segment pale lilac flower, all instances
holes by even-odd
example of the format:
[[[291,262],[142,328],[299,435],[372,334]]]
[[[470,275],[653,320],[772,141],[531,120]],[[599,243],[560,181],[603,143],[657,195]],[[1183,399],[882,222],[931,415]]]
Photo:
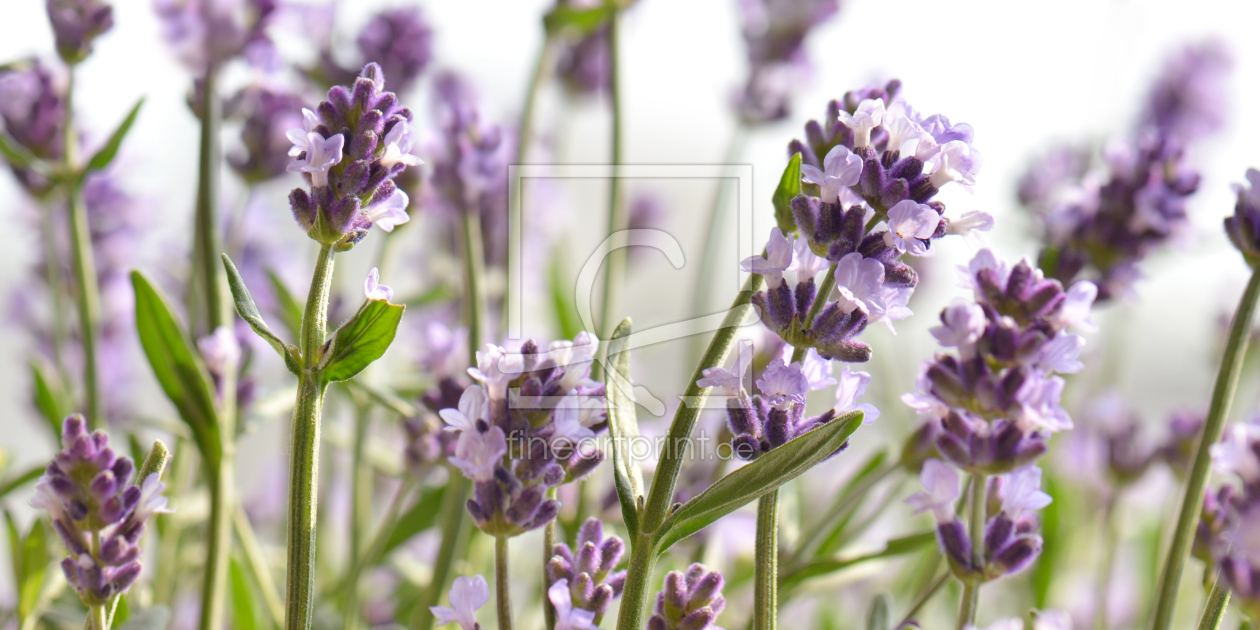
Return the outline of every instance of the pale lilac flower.
[[[987,322],[983,308],[977,304],[960,302],[949,306],[941,312],[942,325],[931,328],[929,332],[934,336],[942,347],[956,347],[962,349],[967,349],[978,340],[985,330]]]
[[[919,116],[910,106],[903,101],[898,101],[889,106],[883,119],[883,126],[889,133],[886,145],[886,150],[892,152],[900,152],[908,141],[920,140],[927,134],[929,141],[931,137],[918,122]]]
[[[1029,426],[1042,428],[1052,433],[1073,429],[1073,423],[1067,412],[1059,405],[1065,383],[1063,379],[1055,376],[1043,377],[1032,374],[1017,393],[1016,398],[1020,406],[1019,418]]]
[[[344,135],[336,134],[326,139],[318,133],[307,131],[304,151],[306,155],[305,158],[298,158],[286,168],[291,172],[302,172],[310,174],[312,178],[312,186],[317,188],[328,186],[328,170],[341,161],[344,141]],[[295,132],[290,131],[290,139],[294,140]],[[295,147],[302,146],[295,140]]]
[[[809,384],[799,362],[785,365],[783,359],[775,359],[767,367],[760,378],[755,382],[758,388],[766,398],[770,405],[778,409],[785,409],[792,403],[805,404],[805,395],[809,390]]]
[[[837,291],[841,297],[841,307],[851,313],[854,306],[860,306],[868,315],[868,321],[883,321],[895,332],[891,322],[904,319],[913,313],[906,306],[913,291],[913,287],[899,286],[889,286],[885,284],[885,266],[877,260],[863,257],[860,253],[855,252],[846,255],[838,262],[835,277]]]
[[[240,361],[241,347],[232,329],[225,326],[218,326],[213,333],[198,340],[197,345],[209,372],[213,375],[220,377],[230,370],[234,370]]]
[[[1082,336],[1074,334],[1063,334],[1057,336],[1041,347],[1033,359],[1033,365],[1043,370],[1068,374],[1077,373],[1084,369],[1084,365],[1078,358],[1085,344],[1085,340]]]
[[[363,211],[364,215],[369,222],[387,232],[392,232],[395,227],[409,221],[410,217],[406,210],[410,201],[408,195],[400,189],[396,189],[390,197],[382,201],[377,201],[367,207]]]
[[[808,348],[801,364],[803,373],[809,385],[809,391],[817,391],[836,384],[836,380],[833,376],[833,367],[831,361],[822,358],[814,348]],[[780,352],[779,359],[787,362],[795,350],[791,345],[785,345]]]
[[[828,203],[839,203],[840,189],[856,185],[862,172],[863,164],[862,158],[843,145],[836,145],[824,158],[824,172],[809,164],[801,164],[802,181],[821,186],[821,199]]]
[[[936,167],[929,179],[932,184],[938,188],[951,181],[956,181],[968,187],[975,184],[975,176],[982,164],[982,156],[967,142],[959,140],[944,143],[935,157]]]
[[[309,134],[314,133],[317,127],[322,124],[317,114],[308,108],[301,108],[303,119],[303,129],[291,129],[285,132],[286,137],[294,144],[288,151],[289,157],[296,157],[309,150],[310,144]]]
[[[454,456],[449,459],[450,463],[458,468],[470,479],[477,482],[489,482],[495,479],[495,469],[507,453],[506,437],[502,429],[494,425],[487,432],[475,431],[462,431],[457,442]]]
[[[369,300],[382,300],[388,302],[393,299],[393,290],[389,287],[379,283],[379,272],[377,268],[373,267],[365,279],[364,288],[365,297]]]
[[[449,408],[440,410],[439,414],[446,424],[443,430],[448,431],[477,431],[477,421],[488,419],[488,400],[484,389],[478,385],[471,385],[465,389],[461,396],[457,410]]]
[[[744,271],[763,275],[768,287],[772,289],[779,287],[783,282],[783,273],[791,265],[793,258],[793,247],[791,241],[779,228],[775,226],[767,243],[765,257],[759,256],[751,256],[740,263]]]
[[[1075,283],[1067,290],[1066,297],[1055,318],[1057,324],[1061,327],[1066,328],[1073,327],[1088,332],[1096,331],[1097,327],[1090,318],[1090,312],[1098,294],[1098,287],[1092,282],[1083,280]]]
[[[924,240],[932,236],[940,221],[940,215],[932,207],[907,199],[899,202],[889,209],[887,222],[889,229],[885,236],[885,243],[899,251],[918,256],[928,255],[931,251]]]
[[[736,356],[731,358],[727,368],[715,367],[703,369],[703,377],[696,382],[697,386],[702,388],[719,387],[725,396],[736,396],[744,391],[743,384],[744,377],[752,363],[753,349],[751,343],[740,343]]]
[[[553,416],[553,433],[551,439],[553,446],[559,443],[571,446],[594,437],[594,432],[583,424],[581,403],[576,395],[568,394],[556,406]]]
[[[991,249],[985,248],[978,251],[968,264],[957,268],[960,280],[960,287],[973,290],[977,300],[985,299],[982,291],[976,282],[976,276],[981,270],[990,269],[995,273],[997,283],[1002,286],[1006,285],[1010,276],[1010,268],[1006,261],[997,256]]]
[[[958,219],[947,220],[946,234],[962,236],[969,245],[976,247],[980,245],[981,239],[977,232],[986,232],[991,231],[995,223],[995,219],[991,214],[981,211],[967,211]]]
[[[451,607],[434,606],[430,607],[431,612],[437,619],[439,624],[459,623],[461,630],[481,630],[476,620],[476,610],[483,606],[489,601],[490,595],[487,580],[481,575],[476,575],[472,578],[460,576],[455,579],[452,585],[448,598]]]
[[[507,384],[519,375],[524,369],[521,355],[514,353],[509,353],[502,347],[491,344],[487,344],[485,351],[478,351],[476,355],[478,366],[474,368],[468,368],[468,374],[485,386],[491,400],[506,400]]]
[[[555,610],[555,630],[588,630],[595,628],[594,624],[595,612],[574,607],[567,579],[562,578],[553,583],[548,590],[548,598]]]
[[[1001,508],[1012,521],[1017,520],[1024,510],[1039,510],[1052,503],[1052,497],[1041,490],[1042,470],[1036,466],[1029,466],[1003,476],[1004,483],[1001,488]]]
[[[879,418],[881,412],[873,405],[866,403],[857,403],[857,400],[863,396],[872,376],[868,373],[861,371],[852,371],[847,363],[841,369],[840,377],[837,382],[835,409],[837,415],[842,415],[855,410],[861,411],[863,415],[863,425],[868,424]]]
[[[1035,611],[1033,622],[1033,630],[1072,630],[1073,626],[1071,617],[1066,611],[1060,610],[1045,610],[1043,611]]]
[[[1220,442],[1211,445],[1209,450],[1214,468],[1217,472],[1225,474],[1234,473],[1249,484],[1260,481],[1260,461],[1254,448],[1255,444],[1260,443],[1260,425],[1252,422],[1238,422],[1228,426]]]
[[[411,154],[412,140],[409,124],[405,121],[400,121],[392,127],[386,135],[384,142],[386,149],[380,160],[382,166],[389,168],[401,163],[409,167],[413,167],[423,163],[419,158]]]
[[[819,273],[827,269],[830,264],[828,260],[814,253],[807,238],[800,236],[793,239],[793,260],[786,271],[795,273],[797,283],[804,282],[817,277]]]
[[[559,385],[561,390],[567,391],[577,387],[592,387],[598,384],[589,379],[590,370],[599,346],[599,339],[592,333],[585,331],[580,331],[572,341],[560,340],[554,341],[550,344],[548,353],[559,367],[565,371]]]
[[[871,131],[881,124],[885,111],[885,102],[881,99],[868,99],[862,101],[852,115],[843,110],[839,111],[838,116],[839,122],[852,130],[854,134],[854,150],[870,144]]]
[[[960,478],[957,470],[938,459],[932,458],[924,462],[920,475],[920,481],[924,489],[907,498],[905,502],[915,509],[915,514],[930,510],[938,522],[942,523],[956,520],[955,504],[961,496]]]

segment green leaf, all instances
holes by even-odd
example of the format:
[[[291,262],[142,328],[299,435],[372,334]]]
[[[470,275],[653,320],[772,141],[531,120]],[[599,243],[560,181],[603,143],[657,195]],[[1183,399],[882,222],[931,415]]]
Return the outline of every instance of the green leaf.
[[[889,614],[887,597],[882,593],[877,595],[872,601],[867,615],[866,630],[888,630],[889,620]]]
[[[406,542],[413,536],[434,526],[442,504],[445,487],[429,487],[423,491],[419,499],[411,509],[399,518],[380,556],[381,559],[386,558],[393,549]]]
[[[32,361],[30,365],[34,390],[35,403],[51,432],[55,443],[60,444],[63,419],[72,412],[72,408],[69,395],[55,370],[42,361]]]
[[[772,197],[777,225],[784,233],[796,232],[797,228],[791,206],[791,200],[801,193],[801,153],[795,153],[790,160],[782,175],[779,183]]]
[[[36,519],[21,546],[20,561],[23,566],[21,580],[18,590],[19,594],[18,607],[19,617],[24,618],[32,612],[37,604],[51,558],[48,549],[48,533],[41,519]]]
[[[89,160],[84,171],[84,175],[89,172],[103,169],[114,159],[123,141],[133,125],[145,100],[142,96],[136,103],[127,115],[111,135],[105,144]]]
[[[15,168],[24,169],[35,167],[41,164],[40,160],[27,149],[5,132],[0,131],[0,153],[11,166]]]
[[[935,543],[936,535],[934,531],[926,531],[889,540],[882,551],[853,556],[842,556],[811,561],[782,575],[780,581],[781,588],[787,590],[809,579],[833,573],[866,562],[912,553]]]
[[[229,560],[229,576],[233,621],[233,629],[238,630],[260,630],[261,626],[259,620],[258,611],[253,592],[242,568],[236,557],[232,556]]]
[[[209,376],[203,363],[163,294],[140,271],[133,271],[131,275],[135,293],[136,325],[141,343],[150,364],[163,390],[193,433],[194,440],[212,471],[216,471],[220,460],[221,446],[217,414]]]
[[[288,330],[291,335],[295,337],[300,336],[301,325],[304,311],[304,302],[298,299],[274,270],[268,270],[267,274],[276,297],[280,311],[279,315],[281,322]]]
[[[155,605],[150,607],[134,611],[126,622],[117,628],[117,630],[165,630],[170,625],[171,617],[171,612],[169,608],[163,605]]]
[[[0,499],[12,491],[38,479],[47,467],[43,465],[36,465],[19,474],[6,476],[3,480],[0,480]]]
[[[236,268],[225,252],[221,257],[227,275],[229,287],[234,300],[238,315],[248,323],[255,333],[273,347],[284,360],[287,368],[295,375],[301,373],[301,367],[297,357],[301,355],[296,346],[285,343],[282,339],[272,332],[262,318],[244,282]]]
[[[393,340],[405,306],[390,303],[386,300],[368,299],[356,314],[338,328],[326,343],[318,367],[326,382],[342,381],[353,377],[383,355]]]
[[[592,32],[607,22],[616,10],[615,6],[611,3],[605,3],[598,6],[587,8],[578,8],[565,4],[559,4],[544,16],[544,26],[547,33],[553,35],[561,31],[570,31],[577,35],[585,35]]]
[[[643,501],[643,481],[640,466],[632,454],[632,446],[639,436],[636,411],[630,379],[630,352],[626,347],[630,339],[632,325],[630,319],[626,317],[616,328],[609,343],[605,384],[608,407],[609,429],[612,443],[615,485],[624,521],[632,538],[638,535],[640,516],[639,504]]]
[[[552,257],[548,272],[548,281],[552,304],[556,323],[561,332],[560,339],[572,339],[580,332],[582,328],[577,311],[571,284],[566,286],[566,276],[563,257],[557,251]]]
[[[667,518],[658,535],[659,544],[658,551],[664,551],[677,542],[699,531],[713,522],[797,477],[836,452],[862,423],[863,414],[859,411],[853,411],[774,449],[747,465],[722,478],[703,492],[680,506]]]

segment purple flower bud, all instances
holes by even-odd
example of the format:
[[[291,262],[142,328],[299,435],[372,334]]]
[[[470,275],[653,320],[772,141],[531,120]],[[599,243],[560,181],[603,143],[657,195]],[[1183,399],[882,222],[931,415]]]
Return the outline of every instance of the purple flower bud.
[[[63,60],[70,64],[75,64],[85,59],[92,51],[92,40],[109,30],[113,25],[112,7],[98,0],[46,0],[47,13],[54,32],[57,51]]]
[[[662,628],[666,630],[677,630],[684,628],[691,630],[706,630],[713,628],[717,616],[725,606],[725,599],[720,595],[724,580],[720,573],[710,571],[701,564],[692,564],[686,574],[676,571],[670,572],[666,577],[663,590],[658,593],[655,611],[649,622],[649,628]]]

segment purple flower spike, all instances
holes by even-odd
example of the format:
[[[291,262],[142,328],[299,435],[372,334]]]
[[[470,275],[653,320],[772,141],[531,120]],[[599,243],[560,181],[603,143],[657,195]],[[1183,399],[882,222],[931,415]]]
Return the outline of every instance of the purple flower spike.
[[[399,7],[383,11],[372,18],[357,37],[357,45],[365,62],[377,62],[391,81],[393,90],[398,93],[407,93],[427,67],[432,57],[432,30],[418,7]]]
[[[278,55],[266,32],[276,14],[279,3],[275,0],[239,0],[228,2],[221,0],[154,0],[154,7],[162,24],[164,38],[184,63],[195,71],[200,72],[212,65],[219,65],[242,55],[253,65],[269,71],[279,65]]]
[[[51,161],[61,160],[65,147],[62,132],[65,116],[64,87],[58,84],[49,70],[39,60],[33,60],[27,68],[15,63],[12,69],[0,71],[0,115],[3,119],[5,130],[16,141],[36,156]],[[32,196],[41,197],[52,189],[53,181],[35,171],[10,165],[20,183]]]
[[[75,64],[84,60],[92,51],[92,43],[95,38],[111,29],[113,25],[112,7],[98,0],[46,0],[47,13],[54,32],[56,47],[59,55],[67,64]]]
[[[649,630],[710,630],[714,628],[717,617],[725,607],[725,600],[721,593],[724,583],[722,574],[708,569],[703,565],[697,563],[690,566],[686,573],[674,571],[666,575],[663,591],[658,592],[654,613],[648,623]]]
[[[1248,264],[1254,266],[1260,262],[1260,172],[1255,169],[1248,169],[1246,176],[1248,182],[1246,186],[1236,185],[1237,200],[1233,216],[1224,219],[1225,230],[1234,246],[1242,253]]]
[[[746,122],[754,124],[766,123],[785,118],[790,114],[789,94],[793,87],[802,83],[808,73],[809,63],[804,48],[804,42],[810,31],[832,18],[839,10],[839,0],[741,0],[739,4],[749,66],[748,78],[734,100],[736,107]]]
[[[49,465],[38,483],[31,505],[48,513],[54,528],[71,555],[61,563],[66,577],[85,605],[101,605],[127,590],[140,574],[138,541],[149,518],[155,514],[168,512],[166,498],[161,495],[165,487],[154,473],[134,485],[130,482],[135,466],[128,458],[115,456],[103,431],[88,435],[84,418],[75,414],[64,420],[62,436],[63,448]]]
[[[615,536],[603,537],[602,522],[592,516],[579,530],[576,552],[563,542],[554,546],[554,554],[547,566],[547,574],[554,590],[556,584],[566,584],[569,592],[569,608],[590,612],[594,624],[598,624],[606,612],[612,600],[621,594],[626,571],[614,571],[625,549],[623,541]]]

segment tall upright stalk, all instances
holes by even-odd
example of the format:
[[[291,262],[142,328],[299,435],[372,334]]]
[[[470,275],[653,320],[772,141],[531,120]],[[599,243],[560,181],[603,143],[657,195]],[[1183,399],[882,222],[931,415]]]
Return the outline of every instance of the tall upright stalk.
[[[218,96],[219,66],[211,62],[203,77],[202,90],[198,180],[194,223],[193,262],[193,280],[189,295],[190,311],[190,328],[208,333],[231,320],[223,290],[218,233],[219,187],[222,156],[220,138],[222,111]]]
[[[984,474],[973,473],[971,477],[970,506],[970,530],[972,565],[980,567],[982,562],[987,486],[987,478]],[[974,626],[978,605],[979,592],[981,584],[978,578],[964,580],[964,587],[957,625],[958,630],[963,630],[969,626]]]
[[[83,356],[83,392],[85,408],[90,425],[94,428],[105,426],[98,381],[96,343],[100,320],[100,294],[88,216],[80,185],[78,157],[78,138],[73,119],[73,97],[75,81],[75,67],[72,63],[68,69],[68,80],[65,101],[63,169],[72,255],[77,293],[77,307]]]
[[[552,556],[555,543],[558,517],[549,521],[544,528],[544,533],[542,565],[542,582],[545,591],[549,584],[548,564]],[[543,605],[545,630],[553,630],[556,623],[555,609],[549,598],[543,597]],[[557,495],[557,488],[553,486],[547,490],[547,498],[554,500]],[[580,505],[578,511],[580,515]]]
[[[1205,494],[1211,460],[1209,448],[1220,439],[1233,400],[1246,351],[1251,327],[1260,293],[1260,270],[1254,269],[1236,311],[1218,373],[1204,427],[1191,468],[1171,545],[1164,564],[1155,605],[1153,630],[1167,630],[1171,627],[1178,590]]]
[[[1221,625],[1228,607],[1231,595],[1229,587],[1218,578],[1213,582],[1198,625],[1198,630],[1217,630]]]
[[[368,552],[364,541],[370,532],[373,491],[373,474],[372,467],[366,456],[367,441],[370,430],[372,405],[366,401],[356,400],[355,427],[351,466],[352,482],[352,506],[350,524],[350,545],[348,565],[352,572],[362,565],[363,555]],[[348,630],[353,630],[362,626],[358,606],[358,583],[356,579],[346,585],[345,599],[346,603],[344,627]],[[357,579],[357,572],[353,573]]]
[[[64,300],[66,291],[61,267],[63,260],[56,236],[53,205],[45,203],[41,209],[41,236],[44,252],[45,280],[49,294],[51,310],[50,314],[52,339],[52,361],[57,375],[65,385],[70,383],[65,365],[64,351],[67,334]]]
[[[236,403],[236,366],[228,364],[222,375],[218,416],[220,455],[217,463],[203,457],[210,494],[210,511],[207,529],[206,562],[203,569],[202,599],[199,630],[217,630],[224,626],[228,571],[232,540],[232,522],[235,509],[234,474],[234,460],[236,441],[235,421]]]
[[[624,205],[621,201],[620,166],[623,160],[623,117],[620,80],[619,32],[620,11],[614,10],[609,17],[608,46],[609,72],[609,94],[611,109],[611,148],[610,161],[613,171],[609,185],[608,208],[608,235],[627,229],[628,218]],[[615,316],[618,306],[618,300],[625,273],[626,248],[618,248],[609,252],[606,260],[604,289],[602,297],[602,306],[599,316],[599,335],[602,340],[611,336],[613,327],[618,320]],[[597,361],[592,364],[592,378],[599,379],[602,374],[602,363]]]
[[[497,536],[495,540],[495,573],[496,595],[496,610],[499,630],[512,630],[512,611],[510,593],[510,585],[511,579],[509,573],[508,550],[509,537]]]
[[[323,245],[314,271],[302,321],[300,341],[304,364],[299,383],[292,425],[287,557],[286,630],[310,630],[315,605],[314,584],[318,488],[318,458],[323,397],[326,385],[316,370],[319,349],[327,335],[327,311],[334,265],[334,249],[328,245]]]

